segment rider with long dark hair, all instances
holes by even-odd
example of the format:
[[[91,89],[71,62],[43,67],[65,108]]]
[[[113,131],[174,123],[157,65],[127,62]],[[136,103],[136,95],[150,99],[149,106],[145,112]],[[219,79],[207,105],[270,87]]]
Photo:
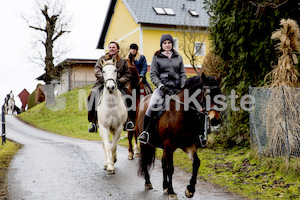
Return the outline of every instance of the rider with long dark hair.
[[[160,40],[160,45],[161,49],[154,54],[150,68],[150,77],[152,82],[156,87],[152,95],[144,118],[143,131],[140,135],[138,141],[142,143],[148,143],[150,135],[149,130],[150,124],[153,120],[152,111],[154,107],[158,100],[162,98],[166,95],[174,94],[180,91],[184,86],[187,78],[186,75],[182,57],[173,47],[173,37],[169,34],[163,34]]]

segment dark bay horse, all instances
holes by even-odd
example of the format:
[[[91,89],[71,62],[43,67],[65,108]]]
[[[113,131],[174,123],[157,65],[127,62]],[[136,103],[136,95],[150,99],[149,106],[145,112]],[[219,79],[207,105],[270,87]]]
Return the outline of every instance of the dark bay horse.
[[[145,177],[145,189],[152,189],[150,178],[149,171],[155,160],[155,154],[156,146],[163,149],[162,165],[163,171],[163,187],[164,193],[168,194],[170,199],[177,199],[177,196],[173,189],[172,182],[172,176],[174,172],[173,159],[173,153],[177,148],[181,148],[189,157],[192,161],[193,170],[190,182],[185,191],[186,196],[190,198],[194,196],[197,175],[200,164],[200,160],[197,154],[197,148],[201,146],[199,136],[204,133],[204,119],[205,115],[208,115],[211,121],[211,125],[215,126],[220,123],[220,116],[216,109],[213,109],[214,104],[213,100],[214,96],[221,94],[220,87],[219,89],[220,80],[214,77],[202,75],[189,78],[186,83],[184,89],[177,94],[177,99],[173,99],[169,101],[169,109],[164,112],[154,125],[155,129],[152,129],[149,143],[146,145],[141,143],[141,153],[139,163],[139,169],[138,174]],[[139,135],[142,131],[144,115],[150,99],[150,95],[147,95],[140,104],[137,116],[137,131]],[[185,100],[185,96],[188,93],[191,98],[191,96],[195,97],[193,103],[188,104]],[[176,103],[180,106],[176,108]]]
[[[129,68],[131,72],[131,77],[130,90],[133,94],[133,100],[135,101],[133,106],[136,110],[140,102],[140,100],[148,94],[152,93],[151,89],[144,85],[143,81],[141,80],[137,70],[133,62],[128,59],[127,60],[127,61]],[[139,149],[137,140],[138,136],[135,130],[131,131],[128,131],[127,137],[128,139],[129,144],[128,151],[129,151],[128,155],[128,159],[131,160],[135,157],[139,157]],[[133,116],[131,116],[132,120],[136,122],[136,114]],[[134,142],[134,146],[133,147],[132,141],[133,137],[135,138]]]

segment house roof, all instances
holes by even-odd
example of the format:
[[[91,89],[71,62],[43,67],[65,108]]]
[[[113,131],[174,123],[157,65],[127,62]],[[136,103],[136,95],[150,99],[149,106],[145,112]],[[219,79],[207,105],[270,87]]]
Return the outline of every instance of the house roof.
[[[97,59],[79,59],[73,58],[70,58],[66,59],[54,67],[58,67],[66,65],[77,64],[95,65],[97,61]]]
[[[190,26],[209,27],[209,16],[207,12],[204,8],[204,0],[147,0],[122,0],[127,9],[130,13],[135,22],[138,24],[158,26],[164,25],[173,26]],[[108,28],[112,17],[117,0],[111,0],[102,29],[102,31],[98,43],[97,48],[104,49],[105,38],[107,33]],[[162,8],[168,8],[172,9],[175,15],[162,14],[162,15],[156,13],[153,7]],[[190,10],[195,11],[197,15],[193,17],[189,12]]]
[[[57,66],[60,70],[71,65],[78,64],[84,64],[86,66],[90,65],[94,66],[96,64],[97,60],[98,59],[84,59],[68,58],[70,59],[66,59],[60,63],[55,66],[56,68]],[[36,78],[36,80],[44,80],[45,78],[45,73]]]

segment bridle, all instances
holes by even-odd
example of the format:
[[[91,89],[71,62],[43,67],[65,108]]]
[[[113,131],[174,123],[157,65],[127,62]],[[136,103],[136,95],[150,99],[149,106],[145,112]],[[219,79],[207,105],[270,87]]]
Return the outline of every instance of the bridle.
[[[207,115],[209,111],[214,110],[215,110],[214,108],[210,108],[208,111],[206,108],[206,103],[205,98],[207,94],[206,89],[216,89],[221,87],[219,86],[203,86],[203,88],[201,90],[201,95],[202,97],[200,101],[199,102],[202,109],[200,110],[198,109],[194,106],[188,105],[189,109],[190,109],[198,113],[198,114],[202,114]],[[174,99],[171,95],[171,99],[181,104],[182,105],[186,106],[186,103],[179,100],[175,98]]]
[[[106,87],[108,81],[113,81],[114,85],[117,86],[117,83],[115,79],[113,78],[109,78],[105,80],[104,85]],[[102,70],[103,68],[102,73],[105,73],[104,68],[106,68],[104,67],[108,65],[106,65],[104,66],[103,66]]]
[[[106,79],[104,84],[106,87],[107,81],[112,81],[113,81],[116,86],[117,84],[116,80],[112,78],[108,78],[107,80]]]
[[[220,88],[220,86],[203,86],[203,90],[202,88],[201,93],[202,97],[200,101],[199,101],[202,108],[203,109],[208,113],[209,111],[214,110],[216,109],[212,108],[208,109],[210,110],[206,110],[206,101],[207,89],[211,90]]]

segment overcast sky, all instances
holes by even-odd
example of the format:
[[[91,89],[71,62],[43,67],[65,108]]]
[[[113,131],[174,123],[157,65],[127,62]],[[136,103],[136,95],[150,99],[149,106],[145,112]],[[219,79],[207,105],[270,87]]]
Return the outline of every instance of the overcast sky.
[[[21,104],[18,95],[23,89],[27,89],[30,94],[36,89],[37,84],[42,82],[35,80],[37,77],[44,73],[44,69],[36,64],[31,62],[28,58],[32,48],[31,44],[33,36],[32,32],[33,30],[29,28],[26,22],[21,16],[34,14],[34,0],[0,0],[0,77],[0,106],[2,107],[6,95],[12,90],[15,97],[16,105],[21,109]],[[88,58],[97,59],[103,54],[102,50],[96,49],[96,47],[110,0],[63,0],[66,10],[65,15],[73,17],[72,18],[71,34],[65,35],[64,39],[70,50],[65,56],[67,58]]]

